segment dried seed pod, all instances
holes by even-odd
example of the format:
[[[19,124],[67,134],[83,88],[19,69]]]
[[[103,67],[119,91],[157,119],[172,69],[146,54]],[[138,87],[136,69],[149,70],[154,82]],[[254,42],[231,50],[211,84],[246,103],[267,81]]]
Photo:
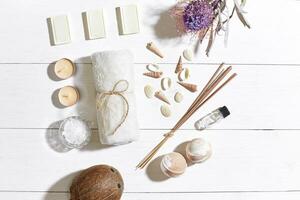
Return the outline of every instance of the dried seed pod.
[[[196,92],[197,90],[197,85],[189,83],[177,82],[179,84],[191,92]]]
[[[164,105],[162,105],[160,109],[162,115],[167,118],[171,116],[171,111],[169,107],[170,106]]]
[[[145,72],[147,73],[143,73],[143,75],[154,78],[160,78],[161,77],[163,73],[161,72]]]
[[[170,105],[170,102],[167,97],[166,97],[162,91],[158,91],[154,93],[156,94],[154,96],[164,102]]]
[[[146,69],[151,72],[159,72],[159,65],[151,63],[146,65]]]
[[[117,200],[121,199],[124,187],[124,183],[122,178],[118,170],[110,166],[106,165],[97,165],[87,169],[83,171],[74,179],[70,188],[71,200],[87,200],[102,199]]]
[[[181,66],[183,66],[182,63],[182,58],[180,55],[178,62],[176,66],[175,73],[178,74],[176,73],[181,72],[183,67]]]
[[[148,85],[147,84],[144,88],[144,92],[147,98],[152,98],[154,94],[154,91],[152,86]]]
[[[147,44],[146,48],[158,56],[162,58],[164,57],[162,53],[156,46],[153,42],[151,42]]]
[[[178,74],[178,79],[179,81],[183,81],[189,79],[190,75],[190,71],[189,68],[185,68],[183,69]]]
[[[170,88],[172,84],[172,82],[171,78],[167,77],[163,78],[161,80],[161,86],[163,90],[166,90]]]

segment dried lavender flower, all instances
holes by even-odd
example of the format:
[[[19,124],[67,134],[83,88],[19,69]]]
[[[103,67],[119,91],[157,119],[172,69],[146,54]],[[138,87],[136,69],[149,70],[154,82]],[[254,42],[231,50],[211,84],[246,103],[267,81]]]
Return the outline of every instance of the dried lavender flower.
[[[207,56],[211,48],[214,40],[219,32],[224,31],[225,34],[224,42],[226,46],[228,35],[229,22],[235,12],[237,13],[238,18],[246,27],[250,28],[249,24],[243,15],[245,12],[243,9],[247,0],[231,0],[235,3],[230,16],[227,0],[178,0],[178,2],[170,11],[170,15],[175,19],[178,33],[182,34],[191,33],[192,36],[197,36],[201,44],[205,36],[209,36],[209,39],[206,51]],[[225,16],[225,20],[222,18]]]
[[[204,29],[208,28],[213,23],[214,17],[214,10],[213,8],[208,1],[204,0],[195,0],[197,1],[193,1],[186,6],[184,10],[183,19],[184,24],[187,31],[195,32]]]

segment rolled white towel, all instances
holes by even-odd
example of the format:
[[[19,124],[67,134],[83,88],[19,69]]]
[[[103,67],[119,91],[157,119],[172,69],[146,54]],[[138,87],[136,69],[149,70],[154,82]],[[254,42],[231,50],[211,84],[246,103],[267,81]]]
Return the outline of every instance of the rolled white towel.
[[[136,108],[136,102],[134,88],[135,88],[134,77],[134,73],[133,54],[128,50],[120,50],[116,51],[106,51],[95,53],[91,56],[92,60],[95,86],[97,93],[97,118],[99,134],[99,137],[102,144],[115,145],[125,144],[134,141],[138,139],[139,132]],[[106,95],[114,89],[114,86],[116,91],[123,95],[125,99],[119,95]],[[127,85],[128,87],[125,92],[119,92],[125,89]],[[126,119],[123,122],[122,119]],[[126,117],[127,110],[128,113]],[[127,106],[126,100],[128,104]]]

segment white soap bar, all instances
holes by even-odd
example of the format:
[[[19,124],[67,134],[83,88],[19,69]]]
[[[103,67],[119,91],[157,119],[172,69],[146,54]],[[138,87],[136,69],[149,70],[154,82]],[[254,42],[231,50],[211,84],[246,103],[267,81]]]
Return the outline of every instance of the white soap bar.
[[[62,16],[58,16],[50,17],[49,20],[51,27],[50,35],[51,33],[52,35],[52,43],[55,45],[59,45],[69,43],[71,42],[70,29],[68,19],[69,18],[65,15],[60,15]]]
[[[139,21],[138,17],[137,6],[135,5],[127,5],[129,6],[118,7],[116,8],[118,23],[119,30],[119,34],[124,35],[130,34],[134,34],[139,32]]]
[[[99,9],[97,10],[93,10],[85,12],[83,16],[84,16],[84,20],[86,32],[86,38],[91,40],[93,39],[104,38],[105,36],[105,28],[103,14],[103,9]]]

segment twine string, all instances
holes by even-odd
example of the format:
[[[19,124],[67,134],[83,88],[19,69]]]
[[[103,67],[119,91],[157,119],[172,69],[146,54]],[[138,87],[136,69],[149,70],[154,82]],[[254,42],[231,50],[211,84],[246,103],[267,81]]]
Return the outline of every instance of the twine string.
[[[100,110],[104,102],[107,102],[111,96],[115,95],[121,97],[121,98],[125,104],[124,112],[122,118],[120,122],[113,130],[111,134],[115,134],[116,132],[121,126],[125,121],[128,115],[129,111],[129,103],[123,93],[127,91],[129,87],[129,82],[126,80],[119,80],[114,86],[112,90],[111,91],[103,92],[98,92],[97,95],[96,100],[97,110]],[[121,84],[123,83],[125,84],[125,88],[118,90],[117,88],[119,84]]]

